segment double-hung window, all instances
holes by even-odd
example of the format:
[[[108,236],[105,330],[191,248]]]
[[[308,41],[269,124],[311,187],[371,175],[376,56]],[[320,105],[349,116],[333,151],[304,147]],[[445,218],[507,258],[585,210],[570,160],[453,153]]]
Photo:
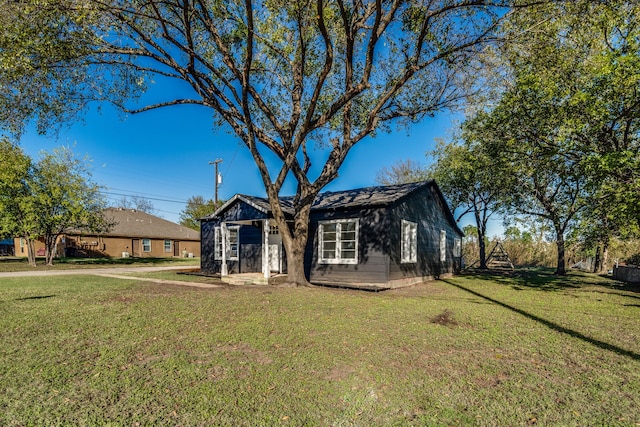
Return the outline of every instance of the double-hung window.
[[[238,260],[239,256],[239,226],[227,227],[226,242],[227,260]],[[214,260],[222,260],[223,256],[222,233],[221,227],[214,227]]]
[[[142,244],[143,252],[151,252],[151,239],[142,239]]]
[[[164,251],[165,253],[169,253],[172,252],[172,241],[170,240],[164,240]]]
[[[401,225],[401,263],[413,263],[417,262],[417,223],[404,220],[402,220]]]
[[[347,220],[325,221],[319,223],[319,255],[320,263],[331,264],[357,264],[358,260],[358,219],[345,219]]]
[[[239,226],[233,226],[227,228],[227,240],[228,260],[239,260]]]

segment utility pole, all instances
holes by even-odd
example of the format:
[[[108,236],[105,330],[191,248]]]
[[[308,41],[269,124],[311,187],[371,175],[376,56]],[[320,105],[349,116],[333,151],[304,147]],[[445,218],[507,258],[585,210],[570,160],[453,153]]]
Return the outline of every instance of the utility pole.
[[[214,182],[215,188],[215,194],[214,201],[217,207],[218,201],[218,189],[219,185],[221,182],[220,176],[218,172],[218,164],[222,162],[223,160],[219,158],[217,159],[209,162],[210,165],[213,164],[215,168]]]

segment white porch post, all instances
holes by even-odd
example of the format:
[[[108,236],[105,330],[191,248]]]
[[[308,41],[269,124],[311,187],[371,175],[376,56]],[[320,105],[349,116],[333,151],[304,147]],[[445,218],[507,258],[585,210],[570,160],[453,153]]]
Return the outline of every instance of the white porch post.
[[[268,279],[270,276],[269,253],[269,230],[270,228],[268,219],[263,219],[263,248],[262,267],[264,278]]]
[[[221,237],[222,256],[221,271],[221,276],[228,276],[227,255],[227,227],[225,222],[222,222],[220,227]]]

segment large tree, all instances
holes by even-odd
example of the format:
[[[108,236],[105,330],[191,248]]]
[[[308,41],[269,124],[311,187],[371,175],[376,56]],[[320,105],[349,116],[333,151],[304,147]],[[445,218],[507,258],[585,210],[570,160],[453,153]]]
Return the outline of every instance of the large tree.
[[[0,235],[19,236],[26,242],[29,265],[35,266],[35,248],[32,241],[38,234],[38,215],[34,207],[33,200],[30,196],[30,181],[33,174],[33,166],[31,158],[24,153],[21,148],[13,144],[6,138],[0,138]]]
[[[109,229],[109,224],[103,213],[106,206],[106,199],[101,193],[102,188],[91,180],[88,158],[78,158],[69,147],[61,147],[49,153],[44,153],[35,166],[34,174],[31,180],[31,197],[38,216],[38,237],[43,238],[45,245],[45,260],[47,265],[52,265],[54,258],[57,254],[57,244],[60,236],[71,230],[85,230],[91,232],[100,232]]]
[[[473,214],[478,241],[479,268],[486,269],[486,234],[488,222],[492,214],[500,209],[501,203],[501,195],[504,188],[500,177],[496,172],[492,158],[480,141],[470,138],[446,144],[442,142],[437,145],[436,149],[430,152],[435,161],[430,167],[429,175],[435,179],[456,214],[456,221],[460,221],[466,214]]]
[[[128,111],[137,112],[183,104],[196,104],[212,109],[219,124],[224,124],[250,151],[261,175],[287,253],[289,281],[299,284],[307,283],[303,267],[304,248],[307,243],[310,207],[320,190],[335,178],[348,153],[357,143],[378,130],[386,130],[391,122],[411,123],[454,105],[464,97],[462,71],[488,43],[492,43],[498,23],[508,15],[515,1],[501,0],[380,1],[304,0],[233,1],[203,0],[185,1],[57,0],[43,1],[58,10],[65,23],[72,17],[71,25],[61,27],[63,34],[79,32],[82,44],[71,64],[83,63],[89,67],[108,67],[111,75],[135,71],[138,77],[121,79],[128,84],[144,83],[143,77],[178,80],[185,83],[183,92],[152,105],[121,104]],[[287,221],[278,197],[287,176],[297,181],[293,222]],[[313,166],[308,151],[311,143],[321,145],[325,160]],[[69,99],[86,101],[88,95],[104,97],[110,92],[93,90],[95,86],[84,86],[85,95]],[[44,16],[44,27],[55,27],[56,14]],[[267,163],[266,152],[279,160]],[[82,30],[87,27],[93,32],[88,36]],[[30,20],[29,14],[16,17]],[[48,64],[46,56],[39,59]]]
[[[508,190],[507,199],[511,207],[521,213],[534,216],[548,222],[555,230],[558,253],[557,274],[564,274],[564,240],[566,232],[580,219],[589,218],[593,223],[620,224],[620,219],[638,223],[640,146],[638,142],[640,118],[640,65],[638,44],[640,7],[636,2],[623,1],[595,2],[579,1],[544,4],[531,10],[529,14],[510,17],[506,31],[521,43],[508,45],[503,57],[510,68],[511,82],[497,105],[488,112],[481,111],[467,123],[467,132],[488,147],[500,170],[503,183]],[[544,25],[538,25],[543,17],[547,18]],[[608,233],[596,233],[606,238]],[[537,31],[523,31],[535,27]]]
[[[18,147],[5,139],[1,139],[0,145],[0,234],[10,234],[24,239],[28,248],[28,258],[30,265],[36,266],[34,241],[43,238],[45,245],[45,263],[51,265],[57,252],[56,247],[60,235],[71,230],[104,231],[110,226],[102,214],[106,203],[100,192],[101,188],[91,181],[87,168],[87,160],[76,157],[68,147],[58,148],[51,153],[44,153],[38,161],[34,162]]]

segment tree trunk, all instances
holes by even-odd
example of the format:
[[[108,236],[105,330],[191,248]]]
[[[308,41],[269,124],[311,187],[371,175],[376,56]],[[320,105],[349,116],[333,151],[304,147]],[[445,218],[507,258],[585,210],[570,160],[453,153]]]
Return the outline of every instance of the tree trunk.
[[[56,245],[57,236],[53,237],[54,238],[49,237],[45,238],[45,257],[46,265],[50,266],[53,265],[53,260],[56,254],[57,244]]]
[[[480,269],[487,269],[486,258],[486,250],[485,237],[483,233],[479,231],[478,232],[479,256],[480,264]]]
[[[601,266],[602,268],[601,273],[605,273],[605,275],[608,271],[608,257],[609,253],[608,248],[608,242],[603,243],[602,260]]]
[[[36,257],[35,244],[34,240],[31,239],[27,237],[24,237],[25,243],[27,246],[27,248],[28,262],[30,266],[35,267],[37,266],[36,261]]]
[[[487,269],[486,260],[486,248],[485,241],[486,229],[486,225],[481,221],[480,214],[478,209],[474,209],[475,219],[476,217],[476,223],[477,235],[478,237],[480,269]]]
[[[596,248],[595,257],[594,259],[593,270],[594,273],[598,273],[600,272],[602,268],[601,261],[601,248],[599,244]]]
[[[557,237],[556,235],[557,253],[557,266],[556,270],[554,274],[557,275],[562,276],[566,275],[565,258],[565,245],[564,234],[562,231],[556,230]]]
[[[311,286],[305,274],[304,261],[304,256],[308,238],[309,222],[309,217],[311,208],[311,204],[298,206],[294,218],[293,229],[289,228],[283,217],[280,222],[276,219],[281,230],[281,234],[286,253],[287,265],[287,283],[297,286]]]

